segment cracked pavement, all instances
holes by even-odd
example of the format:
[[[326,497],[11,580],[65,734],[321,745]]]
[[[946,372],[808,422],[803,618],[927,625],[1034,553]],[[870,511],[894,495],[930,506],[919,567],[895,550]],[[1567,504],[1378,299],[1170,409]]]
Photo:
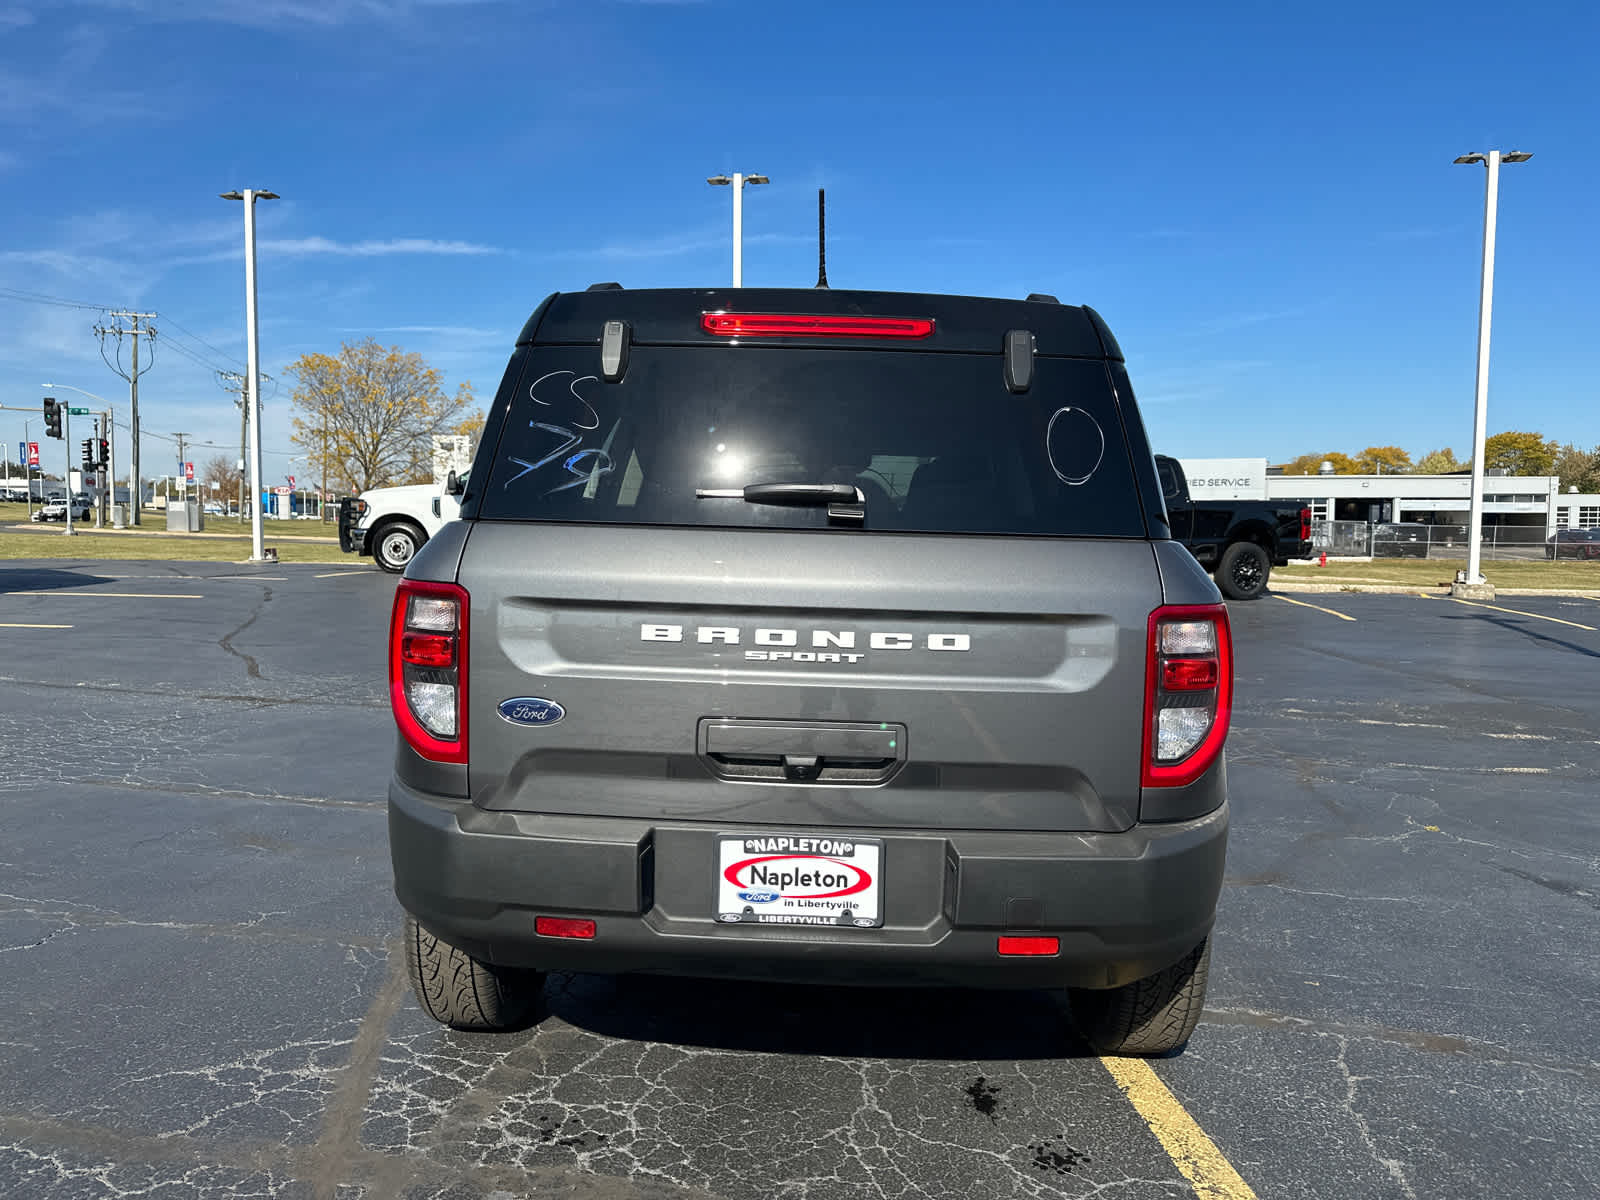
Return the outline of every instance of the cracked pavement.
[[[548,982],[549,1017],[532,1030],[497,1037],[444,1031],[423,1016],[404,986],[382,808],[393,738],[384,692],[384,638],[392,580],[375,572],[316,579],[327,567],[61,562],[0,565],[0,590],[84,593],[0,597],[6,620],[72,622],[73,631],[4,630],[0,663],[0,983],[0,1197],[41,1198],[238,1196],[330,1200],[520,1200],[524,1197],[831,1200],[859,1197],[1190,1197],[1196,1193],[1097,1060],[1075,1039],[1050,995],[841,989],[561,974]],[[1267,600],[1233,607],[1240,679],[1229,765],[1235,823],[1205,1019],[1187,1051],[1152,1067],[1260,1197],[1376,1198],[1600,1195],[1600,974],[1599,634],[1420,597],[1352,596],[1329,600],[1355,624]],[[1600,602],[1519,597],[1510,607],[1600,625]],[[202,600],[92,598],[112,590],[201,594]]]

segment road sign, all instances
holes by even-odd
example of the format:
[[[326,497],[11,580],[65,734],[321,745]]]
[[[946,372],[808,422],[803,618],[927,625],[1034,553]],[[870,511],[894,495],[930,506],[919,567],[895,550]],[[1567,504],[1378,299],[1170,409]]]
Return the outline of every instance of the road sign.
[[[32,468],[38,468],[40,465],[39,444],[36,442],[27,442],[27,465]]]
[[[85,407],[71,407],[67,410],[70,415],[84,416],[89,414],[90,410]]]
[[[287,482],[290,488],[294,488],[296,481],[295,476],[291,474],[287,476]]]

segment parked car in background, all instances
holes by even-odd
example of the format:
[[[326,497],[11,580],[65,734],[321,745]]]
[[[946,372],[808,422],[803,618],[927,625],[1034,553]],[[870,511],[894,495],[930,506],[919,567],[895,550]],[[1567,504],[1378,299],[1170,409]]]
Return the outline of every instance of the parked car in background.
[[[1155,459],[1172,537],[1185,545],[1205,569],[1212,574],[1223,595],[1234,600],[1253,600],[1266,592],[1272,566],[1284,564],[1290,559],[1311,556],[1311,509],[1305,500],[1193,500],[1181,462],[1158,454]]]
[[[1560,529],[1546,541],[1546,557],[1550,559],[1567,558],[1591,560],[1600,559],[1600,528],[1584,529]]]
[[[33,513],[32,520],[36,522],[45,521],[65,521],[67,517],[69,502],[65,497],[46,500],[41,507]],[[92,515],[93,504],[87,497],[74,496],[70,502],[73,520],[86,520]]]
[[[1432,527],[1424,523],[1404,522],[1379,524],[1372,529],[1371,557],[1410,557],[1427,558]]]
[[[206,515],[215,516],[227,516],[227,509],[225,505],[217,501],[206,502],[203,510]]]

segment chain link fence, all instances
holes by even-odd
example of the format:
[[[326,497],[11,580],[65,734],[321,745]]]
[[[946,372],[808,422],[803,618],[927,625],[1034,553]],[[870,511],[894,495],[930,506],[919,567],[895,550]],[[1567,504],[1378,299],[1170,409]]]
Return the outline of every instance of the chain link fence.
[[[1368,522],[1323,520],[1312,522],[1312,554],[1339,557],[1466,559],[1469,546],[1468,528],[1463,525],[1437,525],[1418,523],[1373,524]],[[1480,555],[1484,561],[1524,561],[1582,559],[1600,560],[1600,531],[1559,530],[1553,535],[1539,526],[1483,526]]]

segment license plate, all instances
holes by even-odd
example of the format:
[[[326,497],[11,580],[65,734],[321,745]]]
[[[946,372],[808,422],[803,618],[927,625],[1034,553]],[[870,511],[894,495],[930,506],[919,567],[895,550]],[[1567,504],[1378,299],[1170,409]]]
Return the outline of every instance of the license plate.
[[[881,891],[882,841],[809,834],[780,834],[772,835],[724,835],[719,838],[717,893],[717,915],[719,922],[766,925],[821,926],[836,928],[872,928],[882,926]]]

